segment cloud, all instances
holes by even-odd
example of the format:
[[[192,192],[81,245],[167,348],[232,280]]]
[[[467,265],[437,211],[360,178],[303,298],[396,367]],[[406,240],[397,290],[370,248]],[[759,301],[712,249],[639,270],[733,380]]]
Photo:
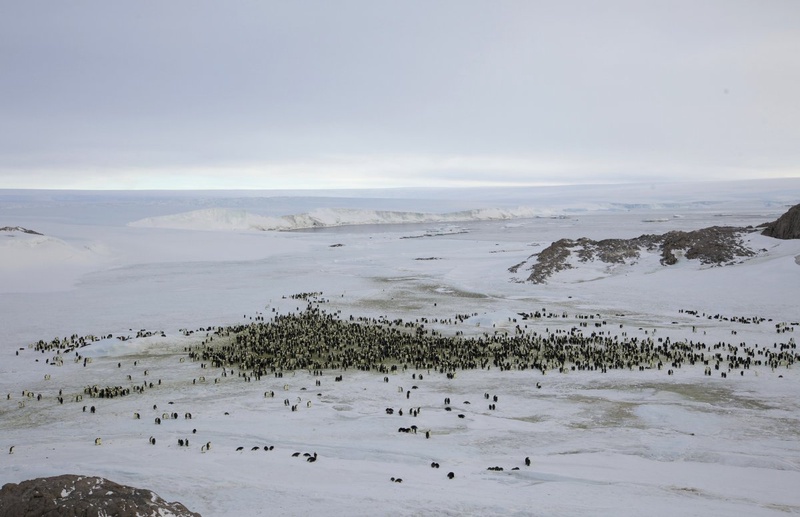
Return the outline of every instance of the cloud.
[[[524,184],[655,179],[797,174],[800,152],[800,104],[796,92],[800,77],[800,35],[795,22],[800,16],[800,2],[774,2],[764,5],[732,1],[578,1],[376,2],[227,2],[185,1],[131,4],[90,1],[41,9],[31,2],[8,2],[0,11],[0,186],[20,185],[140,188],[144,185],[252,186],[352,186]]]

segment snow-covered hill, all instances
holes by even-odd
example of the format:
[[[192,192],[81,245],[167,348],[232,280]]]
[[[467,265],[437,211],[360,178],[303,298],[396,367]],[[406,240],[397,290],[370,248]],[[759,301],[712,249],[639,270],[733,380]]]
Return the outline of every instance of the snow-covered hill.
[[[0,228],[0,253],[2,253],[4,266],[24,268],[46,265],[72,265],[89,264],[95,262],[104,251],[96,246],[88,246],[80,248],[68,243],[61,239],[23,228],[17,227],[9,230]]]
[[[0,257],[2,257],[2,268],[0,268],[0,281],[4,291],[29,291],[32,285],[47,285],[49,289],[61,289],[71,285],[77,277],[99,266],[107,259],[108,251],[103,244],[93,243],[80,247],[55,237],[33,230],[17,226],[0,228]],[[36,276],[36,282],[32,282],[31,276]]]

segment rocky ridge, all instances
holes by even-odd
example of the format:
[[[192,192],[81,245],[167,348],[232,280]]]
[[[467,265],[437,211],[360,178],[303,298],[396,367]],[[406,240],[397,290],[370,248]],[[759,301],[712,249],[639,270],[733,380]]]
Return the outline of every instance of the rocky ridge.
[[[647,234],[631,239],[606,239],[598,241],[586,238],[557,240],[540,252],[532,255],[524,261],[508,269],[515,274],[530,261],[534,263],[527,267],[531,272],[525,280],[537,284],[544,283],[557,272],[574,268],[568,261],[574,254],[581,263],[598,260],[608,264],[634,264],[640,257],[642,251],[660,252],[660,263],[665,266],[675,265],[681,252],[688,260],[698,260],[705,265],[724,265],[734,263],[736,259],[754,256],[755,252],[742,242],[742,236],[753,231],[747,228],[713,226],[695,231],[671,231],[661,235]]]
[[[0,227],[0,231],[7,232],[18,232],[35,235],[44,235],[36,231],[28,229],[18,226],[13,227],[9,226]]]

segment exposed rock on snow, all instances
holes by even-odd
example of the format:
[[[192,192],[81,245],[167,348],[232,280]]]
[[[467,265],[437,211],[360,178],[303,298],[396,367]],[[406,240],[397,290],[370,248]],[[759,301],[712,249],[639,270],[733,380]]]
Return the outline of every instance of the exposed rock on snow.
[[[690,232],[676,231],[669,232],[663,236],[663,243],[661,244],[662,256],[661,262],[665,265],[671,265],[677,262],[675,252],[679,250],[685,250],[686,259],[697,259],[703,264],[722,264],[729,263],[737,258],[754,256],[755,252],[746,246],[742,241],[741,237],[751,231],[744,228],[714,226]]]
[[[761,234],[763,235],[780,239],[800,239],[800,204],[792,207],[774,222],[768,224]]]
[[[631,239],[606,239],[598,241],[586,238],[558,240],[537,254],[531,255],[529,259],[509,268],[510,273],[515,273],[531,259],[536,258],[536,262],[527,268],[532,271],[526,280],[538,284],[543,283],[555,273],[576,267],[568,262],[574,252],[580,262],[584,263],[596,260],[609,264],[634,264],[643,250],[661,253],[660,263],[664,266],[675,265],[678,261],[677,254],[682,254],[689,260],[699,260],[701,264],[728,264],[737,258],[754,256],[755,252],[743,243],[741,237],[750,231],[744,228],[714,226],[694,231],[672,231],[662,235],[647,234]]]
[[[160,517],[200,517],[198,513],[192,512],[180,503],[176,502],[169,503],[151,491],[118,484],[103,478],[73,475],[62,475],[57,477],[40,478],[4,485],[0,491],[0,517],[24,516],[29,517],[50,516],[54,517],[93,516],[143,517],[147,516]]]
[[[0,228],[0,231],[7,232],[18,232],[35,235],[44,235],[40,233],[33,230],[28,229],[18,226],[12,227],[7,226]]]

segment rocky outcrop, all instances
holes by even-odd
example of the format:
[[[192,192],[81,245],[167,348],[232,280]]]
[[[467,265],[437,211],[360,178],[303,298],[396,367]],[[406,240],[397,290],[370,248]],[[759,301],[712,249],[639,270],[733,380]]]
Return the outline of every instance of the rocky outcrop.
[[[741,236],[752,231],[742,228],[713,226],[690,232],[673,231],[663,235],[663,240],[660,245],[662,253],[661,264],[666,265],[672,265],[678,262],[675,252],[681,250],[685,252],[685,258],[692,260],[698,260],[703,264],[715,264],[720,265],[732,262],[738,258],[755,256],[755,252],[742,243]]]
[[[0,517],[91,517],[110,516],[127,517],[144,516],[163,517],[171,516],[180,517],[200,517],[200,514],[189,511],[186,507],[177,502],[169,503],[151,491],[118,484],[100,477],[69,475],[61,475],[56,477],[40,478],[4,485],[0,491]]]
[[[762,231],[762,235],[781,239],[800,239],[800,204],[792,207],[785,213],[775,221],[767,224],[765,229]]]
[[[754,256],[755,252],[743,244],[741,236],[752,231],[744,228],[716,226],[693,231],[672,231],[662,235],[645,234],[631,239],[606,239],[598,241],[586,238],[557,240],[537,254],[531,255],[528,260],[535,258],[535,262],[528,268],[531,272],[526,280],[538,284],[543,283],[556,272],[574,268],[569,260],[574,254],[579,262],[586,262],[597,260],[609,264],[632,264],[639,258],[642,250],[661,252],[660,263],[665,266],[673,265],[678,262],[678,254],[683,254],[688,260],[696,260],[705,265],[719,265],[731,263],[738,258]],[[512,273],[517,273],[520,267],[526,264],[527,260],[508,269]]]
[[[40,233],[33,230],[28,229],[18,226],[14,227],[6,226],[0,228],[0,231],[7,232],[18,232],[35,235],[44,235]]]

